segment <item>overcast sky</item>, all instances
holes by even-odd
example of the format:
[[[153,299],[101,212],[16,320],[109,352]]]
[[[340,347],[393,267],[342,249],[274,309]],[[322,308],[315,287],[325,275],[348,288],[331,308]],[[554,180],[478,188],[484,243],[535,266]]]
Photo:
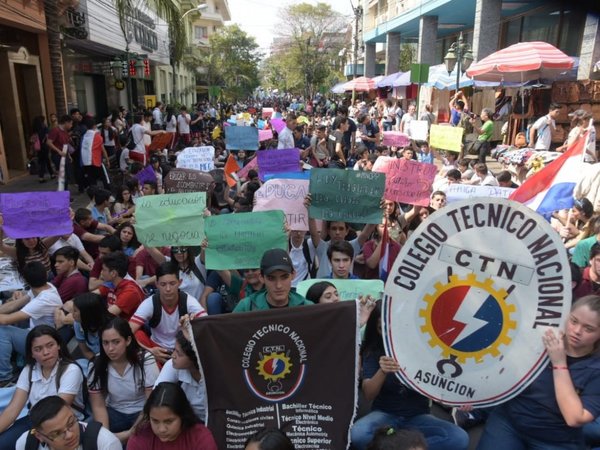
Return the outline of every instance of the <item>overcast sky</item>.
[[[255,37],[258,44],[263,52],[267,52],[273,39],[273,33],[278,23],[279,9],[291,4],[299,3],[299,1],[281,0],[282,1],[256,0],[229,0],[228,2],[232,19],[230,23],[236,23],[248,34]],[[348,16],[350,21],[353,14],[351,4],[351,0],[327,0],[322,1],[331,5],[332,9]],[[316,4],[317,0],[303,0],[307,3]],[[357,5],[358,0],[352,0],[352,4]]]

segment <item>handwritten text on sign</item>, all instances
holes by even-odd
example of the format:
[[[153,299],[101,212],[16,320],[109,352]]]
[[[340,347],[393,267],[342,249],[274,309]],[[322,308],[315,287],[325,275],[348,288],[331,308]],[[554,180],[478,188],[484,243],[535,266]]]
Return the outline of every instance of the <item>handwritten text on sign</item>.
[[[197,192],[208,192],[215,184],[211,174],[191,169],[183,169],[177,168],[175,169],[171,169],[164,179],[165,191],[166,194],[174,193]]]
[[[430,133],[430,146],[437,149],[457,152],[461,152],[461,148],[463,133],[463,127],[456,127],[440,125],[434,125],[431,126]]]
[[[382,214],[379,205],[385,186],[385,174],[365,171],[347,171],[340,169],[312,169],[310,181],[311,205],[309,211],[309,217],[332,221],[342,221],[354,223],[381,223]]]
[[[3,228],[6,235],[14,239],[63,235],[72,233],[73,226],[69,211],[70,199],[69,191],[55,192],[8,193],[0,195],[0,211],[3,215]]]
[[[410,144],[410,140],[409,136],[403,133],[395,131],[383,131],[383,145],[388,146],[398,147],[402,147],[406,146]]]
[[[304,204],[304,200],[308,192],[309,180],[289,179],[273,179],[266,182],[255,194],[256,204],[252,211],[282,210],[286,216],[286,221],[291,230],[299,230],[304,231],[308,230],[308,212]]]
[[[135,227],[138,238],[144,245],[151,247],[167,245],[173,246],[180,245],[187,246],[200,245],[204,237],[204,222],[203,213],[206,206],[206,192],[194,192],[192,193],[185,193],[145,196],[137,200],[135,215],[136,220]]]
[[[264,181],[264,175],[269,173],[290,172],[300,172],[300,150],[296,148],[292,149],[264,150],[257,152],[259,172],[259,177]]]
[[[431,186],[437,172],[437,167],[431,164],[421,163],[412,160],[398,159],[389,163],[387,167],[387,174],[385,188],[385,199],[403,203],[424,206],[428,206],[431,192]]]
[[[496,186],[481,186],[457,184],[449,184],[444,190],[447,196],[447,203],[448,203],[469,198],[483,197],[492,198],[508,198],[514,190],[513,188],[500,187]]]
[[[229,150],[258,150],[258,130],[256,127],[242,126],[237,126],[235,127],[230,127],[225,131],[226,147]]]
[[[177,168],[187,168],[207,172],[214,169],[214,157],[215,151],[213,146],[204,146],[202,147],[193,147],[185,148],[177,157]]]
[[[265,211],[240,214],[227,214],[208,217],[206,221],[206,226],[208,245],[206,249],[206,268],[215,270],[238,269],[258,268],[263,254],[267,249],[278,248],[288,250],[288,239],[284,229],[284,215],[282,211]]]

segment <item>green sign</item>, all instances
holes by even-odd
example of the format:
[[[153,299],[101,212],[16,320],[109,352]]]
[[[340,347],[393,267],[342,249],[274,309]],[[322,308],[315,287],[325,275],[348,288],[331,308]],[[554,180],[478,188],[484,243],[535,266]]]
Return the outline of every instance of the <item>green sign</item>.
[[[288,251],[288,236],[284,230],[285,214],[279,210],[274,211],[254,212],[213,216],[206,218],[206,233],[208,244],[205,252],[207,268],[216,270],[237,269],[259,268],[262,256],[265,251],[274,248],[281,248]]]
[[[420,84],[428,82],[429,72],[429,64],[411,64],[411,75],[410,79],[411,83],[416,83]]]
[[[379,205],[385,189],[385,173],[336,169],[312,169],[310,178],[309,191],[312,199],[308,217],[330,221],[341,221],[353,223],[368,223],[379,224],[382,219],[382,212]]]
[[[206,207],[206,192],[193,192],[191,193],[183,193],[145,196],[136,200],[135,223],[136,234],[140,242],[149,247],[154,247],[167,245],[172,246],[180,245],[185,246],[199,246],[204,238],[204,222],[203,213]]]
[[[297,293],[304,296],[310,287],[314,284],[323,281],[328,281],[335,285],[339,295],[341,301],[358,299],[360,295],[365,297],[369,295],[375,300],[382,299],[382,295],[384,290],[384,284],[382,280],[369,280],[347,279],[308,279],[298,283],[296,290]]]

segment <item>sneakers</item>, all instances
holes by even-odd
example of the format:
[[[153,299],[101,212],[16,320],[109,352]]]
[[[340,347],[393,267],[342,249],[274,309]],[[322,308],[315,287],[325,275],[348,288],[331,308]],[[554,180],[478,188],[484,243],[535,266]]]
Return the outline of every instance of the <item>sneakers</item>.
[[[481,413],[481,411],[475,410],[469,411],[471,412],[462,411],[457,408],[453,408],[451,413],[454,423],[458,426],[466,430],[467,430],[485,422],[485,418]]]

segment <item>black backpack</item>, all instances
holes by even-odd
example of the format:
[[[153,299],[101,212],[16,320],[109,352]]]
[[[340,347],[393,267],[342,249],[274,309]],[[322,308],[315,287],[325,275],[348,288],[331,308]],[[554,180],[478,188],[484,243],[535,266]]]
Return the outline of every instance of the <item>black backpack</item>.
[[[318,268],[318,264],[314,264],[317,257],[315,254],[315,260],[312,260],[310,256],[310,251],[308,241],[305,239],[302,244],[303,255],[307,263],[308,267],[308,278],[315,279]]]
[[[162,305],[160,301],[160,293],[155,293],[152,297],[153,309],[153,313],[151,318],[148,323],[150,328],[156,328],[160,322],[162,317]],[[178,311],[180,317],[187,314],[187,294],[179,289]]]
[[[97,450],[97,445],[98,435],[102,427],[101,422],[90,421],[83,431],[83,425],[79,424],[80,432],[80,444],[84,450]],[[28,433],[25,446],[25,450],[37,450],[41,442],[32,433]]]

